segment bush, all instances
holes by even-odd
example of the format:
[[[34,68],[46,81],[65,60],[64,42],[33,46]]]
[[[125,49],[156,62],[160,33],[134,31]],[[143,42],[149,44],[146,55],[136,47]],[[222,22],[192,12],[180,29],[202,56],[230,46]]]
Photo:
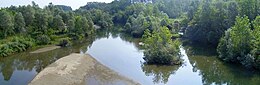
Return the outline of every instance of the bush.
[[[66,37],[67,38],[63,38],[59,39],[59,43],[56,45],[63,47],[65,47],[71,45],[71,43],[70,38]]]
[[[255,62],[255,58],[253,57],[251,53],[252,49],[252,44],[251,40],[253,39],[252,33],[250,27],[252,25],[250,25],[248,17],[238,17],[236,18],[236,22],[235,24],[231,29],[227,30],[224,37],[222,37],[218,46],[217,50],[219,54],[219,58],[220,58],[225,61],[230,62],[239,63],[249,68],[253,67]]]
[[[20,52],[24,51],[30,47],[32,47],[34,44],[32,39],[31,38],[19,37],[13,37],[11,38],[6,41],[8,43],[0,44],[0,56],[3,57],[4,57],[16,52]]]
[[[41,35],[37,36],[36,40],[37,38],[37,44],[40,45],[45,45],[50,43],[51,41],[51,39],[46,35]]]
[[[144,46],[145,49],[144,54],[144,60],[149,64],[169,64],[167,65],[176,64],[180,64],[180,57],[178,55],[180,50],[179,49],[180,44],[179,40],[174,40],[173,42],[171,38],[172,36],[172,35],[168,29],[167,27],[163,27],[156,31],[154,31],[153,30],[152,35],[149,30],[146,30],[143,36]]]

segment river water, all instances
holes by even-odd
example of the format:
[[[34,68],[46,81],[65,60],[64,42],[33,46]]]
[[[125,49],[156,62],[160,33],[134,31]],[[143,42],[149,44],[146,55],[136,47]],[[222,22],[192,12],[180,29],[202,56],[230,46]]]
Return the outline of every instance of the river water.
[[[139,83],[143,85],[209,85],[260,85],[260,75],[258,71],[248,70],[238,65],[232,65],[219,60],[216,56],[215,50],[208,47],[204,47],[196,45],[192,46],[180,46],[181,53],[184,64],[180,66],[165,66],[147,65],[143,64],[143,51],[138,44],[140,39],[135,39],[123,34],[114,33],[106,32],[102,32],[94,37],[87,40],[75,42],[76,44],[70,47],[62,48],[47,52],[35,54],[31,54],[30,52],[36,49],[29,50],[25,52],[19,53],[0,59],[0,85],[25,85],[29,83],[43,68],[60,58],[74,52],[87,53],[91,55],[101,63],[122,75],[130,78]]]

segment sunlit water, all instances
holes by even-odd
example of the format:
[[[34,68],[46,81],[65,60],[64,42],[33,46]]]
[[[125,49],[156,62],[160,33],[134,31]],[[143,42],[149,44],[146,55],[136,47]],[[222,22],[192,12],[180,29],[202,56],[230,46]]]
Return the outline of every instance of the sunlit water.
[[[256,71],[246,70],[240,66],[228,64],[223,62],[216,58],[215,51],[209,48],[203,48],[200,46],[180,46],[181,53],[184,64],[180,66],[167,66],[145,65],[143,63],[143,52],[138,45],[138,39],[134,39],[121,34],[113,33],[101,33],[102,36],[98,36],[92,39],[85,41],[80,42],[75,45],[71,47],[64,48],[58,49],[48,52],[36,54],[30,54],[30,50],[26,52],[20,53],[0,59],[0,85],[27,85],[34,77],[39,72],[45,67],[61,57],[68,55],[75,52],[88,53],[92,55],[96,59],[106,66],[117,72],[122,75],[130,78],[144,85],[165,85],[208,85],[212,84],[223,85],[260,85],[260,74]]]
[[[93,56],[99,61],[103,64],[109,67],[123,75],[131,78],[138,82],[139,82],[144,85],[161,84],[170,84],[168,85],[179,84],[177,85],[184,84],[189,85],[193,84],[197,84],[197,85],[202,83],[201,77],[199,76],[199,72],[192,72],[192,67],[189,62],[188,58],[185,51],[183,47],[180,47],[181,51],[181,53],[185,62],[185,65],[181,67],[177,66],[155,66],[151,65],[151,66],[141,64],[144,62],[143,57],[143,51],[138,49],[134,44],[127,41],[122,40],[120,37],[112,38],[114,37],[110,36],[107,38],[102,38],[98,40],[94,41],[95,42],[91,45],[86,53],[88,53]],[[174,68],[172,69],[164,69],[165,68]],[[160,71],[157,74],[156,71]],[[189,78],[189,81],[187,81],[187,78]],[[149,68],[150,69],[145,69],[145,68]],[[162,68],[162,69],[158,69],[158,68]]]
[[[155,84],[162,85],[166,84],[169,85],[191,85],[214,84],[228,84],[235,85],[239,84],[243,85],[245,84],[256,85],[260,85],[260,76],[257,72],[253,72],[245,70],[239,66],[230,65],[222,62],[215,57],[214,49],[212,53],[211,49],[207,48],[188,47],[186,48],[189,52],[190,57],[188,57],[188,54],[183,46],[180,46],[181,53],[184,64],[181,66],[163,66],[147,65],[143,65],[144,60],[143,59],[143,51],[139,49],[137,44],[134,40],[126,41],[123,36],[112,37],[111,35],[108,37],[99,39],[93,42],[93,44],[89,47],[87,52],[84,52],[90,54],[103,64],[109,67],[123,75],[133,79],[138,82],[144,85],[151,85]],[[252,74],[254,76],[247,77]]]

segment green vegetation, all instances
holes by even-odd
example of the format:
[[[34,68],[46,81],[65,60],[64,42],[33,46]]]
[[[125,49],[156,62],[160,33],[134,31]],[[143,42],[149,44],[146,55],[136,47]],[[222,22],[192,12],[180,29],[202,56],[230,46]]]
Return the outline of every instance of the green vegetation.
[[[191,4],[193,10],[194,8],[196,12],[192,11],[187,14],[188,15],[188,19],[190,19],[187,29],[186,33],[186,37],[191,41],[195,43],[204,43],[208,45],[217,46],[221,37],[224,35],[226,30],[234,25],[236,16],[248,16],[251,22],[258,14],[259,16],[260,11],[259,6],[260,8],[260,1],[256,0],[201,0],[199,4],[195,3]]]
[[[222,38],[221,39],[218,47],[219,57],[225,61],[232,62],[237,62],[247,67],[251,67],[260,68],[259,59],[259,26],[260,26],[258,21],[259,21],[260,16],[258,16],[253,22],[254,30],[251,30],[251,26],[248,17],[237,17],[236,20],[235,24],[231,29],[227,30],[224,37]]]
[[[70,7],[66,6],[58,5],[54,5],[51,3],[47,6],[41,9],[36,3],[32,2],[32,5],[22,6],[17,7],[13,6],[0,9],[0,20],[1,18],[0,27],[0,46],[1,50],[0,52],[1,56],[7,56],[14,53],[24,51],[29,48],[35,46],[43,45],[54,44],[61,46],[67,46],[71,44],[71,40],[78,40],[83,38],[94,34],[96,30],[94,27],[94,24],[100,25],[104,28],[111,27],[113,23],[112,24],[112,19],[108,13],[96,9],[88,10],[72,11]],[[98,16],[94,15],[98,13]],[[83,11],[85,13],[80,13]]]
[[[12,37],[8,38],[4,41],[1,41],[0,44],[0,56],[7,56],[11,54],[16,52],[20,52],[24,51],[28,48],[34,45],[33,41],[34,43],[33,39],[24,37],[20,37],[16,36],[17,37]]]
[[[180,51],[179,48],[180,44],[179,40],[174,40],[174,41],[171,39],[172,35],[170,31],[169,31],[167,27],[161,27],[160,29],[156,30],[155,29],[152,33],[148,30],[146,30],[143,36],[144,46],[145,49],[144,54],[144,60],[149,64],[180,64],[180,62],[181,60],[179,55],[178,55]]]
[[[154,63],[167,64],[176,63],[179,58],[177,57],[171,57],[178,55],[178,45],[180,45],[178,38],[182,37],[182,38],[191,43],[206,45],[215,47],[218,51],[220,60],[221,59],[228,62],[239,63],[247,67],[252,67],[260,69],[259,59],[260,50],[259,27],[260,1],[258,0],[114,0],[113,2],[109,3],[92,2],[75,10],[71,10],[71,7],[60,5],[53,5],[51,2],[48,6],[41,8],[33,2],[32,5],[23,6],[15,7],[17,6],[12,6],[0,9],[0,43],[1,49],[11,49],[15,51],[7,50],[1,50],[2,57],[20,51],[14,50],[17,47],[23,46],[23,43],[18,42],[18,46],[15,46],[10,38],[15,37],[21,37],[21,40],[25,42],[32,42],[33,46],[53,44],[64,46],[68,46],[71,40],[80,40],[87,36],[91,36],[100,30],[104,30],[109,29],[118,30],[137,38],[145,37],[144,41],[148,45],[150,45],[154,47],[145,46],[145,60],[149,63]],[[27,45],[25,49],[32,47],[31,45]],[[183,32],[183,34],[179,35],[178,32]],[[158,56],[163,58],[156,59]],[[117,28],[113,28],[113,26],[118,26]],[[149,30],[149,32],[144,30]]]

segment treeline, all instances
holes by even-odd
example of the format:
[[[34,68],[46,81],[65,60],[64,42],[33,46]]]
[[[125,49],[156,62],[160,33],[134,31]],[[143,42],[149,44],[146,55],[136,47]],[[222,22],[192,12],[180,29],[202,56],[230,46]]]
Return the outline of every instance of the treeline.
[[[194,8],[187,12],[187,18],[189,22],[187,29],[186,34],[189,40],[193,42],[204,43],[209,44],[215,46],[217,46],[219,42],[219,39],[224,35],[225,31],[234,25],[236,16],[248,16],[251,22],[258,15],[260,14],[260,1],[258,0],[203,0],[199,2],[192,2],[191,7]]]
[[[60,41],[64,42],[74,39],[80,39],[95,33],[97,27],[99,29],[111,28],[115,25],[120,27],[114,28],[136,37],[144,37],[152,39],[147,41],[157,41],[150,38],[157,35],[156,39],[164,39],[165,36],[160,35],[163,31],[167,33],[170,31],[174,40],[179,37],[177,34],[180,30],[184,30],[184,37],[190,42],[213,46],[218,50],[219,57],[225,61],[229,62],[240,63],[249,67],[259,68],[259,33],[257,21],[258,23],[259,21],[257,16],[260,15],[260,0],[115,0],[110,3],[106,3],[92,2],[74,11],[65,6],[58,6],[51,4],[43,8],[39,8],[34,2],[32,5],[17,7],[13,6],[6,8],[2,8],[0,11],[0,32],[0,39],[1,37],[0,46],[1,51],[5,50],[6,52],[0,52],[1,56],[15,52],[19,52],[19,50],[10,51],[10,48],[14,49],[24,45],[23,49],[36,45],[42,45],[56,43]],[[160,48],[165,48],[164,50],[169,51],[169,46],[173,46],[177,47],[177,45],[169,45],[170,42],[162,41],[162,43],[155,43],[154,46],[163,46]],[[151,48],[153,47],[145,46],[149,49],[154,51],[147,51],[147,56],[150,53],[162,53],[167,56],[164,52],[156,52]],[[16,46],[14,43],[21,41],[22,40],[27,41],[22,45]],[[172,48],[175,53],[179,51],[172,47]],[[144,34],[145,30],[149,30],[149,33]],[[22,39],[17,41],[17,36]],[[170,57],[174,59],[178,57]],[[178,43],[180,42],[174,41],[172,41]]]
[[[190,3],[191,0],[141,0],[116,0],[110,3],[103,3],[93,2],[89,3],[85,6],[81,6],[80,10],[85,9],[85,10],[98,9],[103,10],[109,12],[109,14],[113,16],[113,21],[115,25],[125,26],[121,30],[125,32],[126,33],[130,34],[135,37],[141,37],[144,33],[145,29],[149,29],[151,31],[155,29],[159,29],[161,27],[165,26],[170,29],[172,33],[176,33],[179,31],[181,24],[178,19],[172,19],[174,18],[181,17],[181,14],[188,11],[188,7]]]
[[[225,61],[237,63],[239,63],[249,68],[255,68],[260,69],[260,16],[257,16],[256,19],[250,22],[250,21],[249,17],[245,16],[243,17],[237,17],[236,20],[235,25],[226,31],[224,37],[222,37],[219,44],[217,49],[219,54],[219,58],[223,59]]]
[[[81,39],[87,36],[94,34],[96,30],[94,27],[98,26],[102,26],[102,28],[110,28],[113,24],[112,19],[109,14],[101,10],[95,10],[97,9],[89,10],[82,10],[72,11],[70,7],[66,6],[58,5],[54,5],[51,3],[47,6],[41,9],[36,3],[32,2],[32,5],[22,6],[12,6],[5,8],[1,8],[0,11],[0,56],[7,56],[13,53],[18,52],[24,51],[28,48],[39,45],[43,45],[54,44],[62,46],[66,46],[69,45],[71,40],[76,40]]]
[[[172,36],[174,35],[172,34],[177,35],[175,38],[179,38],[178,37],[178,32],[180,28],[180,24],[179,20],[170,18],[167,13],[163,12],[166,11],[172,14],[165,7],[166,2],[168,4],[168,1],[163,2],[159,1],[139,0],[116,0],[111,3],[105,4],[107,3],[99,3],[95,2],[89,3],[85,6],[81,7],[80,10],[83,9],[87,10],[98,9],[106,11],[110,13],[113,17],[113,23],[122,27],[121,31],[128,34],[132,35],[134,37],[138,38],[142,38],[144,45],[145,52],[144,53],[144,60],[145,60],[147,64],[165,64],[170,65],[177,64],[181,64],[181,60],[179,55],[178,55],[180,43],[178,39],[172,41]],[[170,7],[170,5],[167,5],[167,7]]]
[[[222,59],[227,62],[239,63],[247,67],[259,69],[260,64],[259,63],[260,59],[259,54],[260,53],[259,48],[259,31],[258,29],[259,25],[257,24],[259,21],[257,17],[260,15],[260,0],[152,0],[152,4],[149,0],[122,0],[118,1],[111,2],[118,4],[110,7],[108,3],[105,8],[111,8],[111,9],[119,7],[122,9],[113,9],[117,11],[109,12],[114,15],[114,23],[119,22],[124,25],[124,31],[134,36],[143,36],[144,30],[149,29],[151,32],[155,29],[165,26],[173,32],[171,33],[177,33],[181,29],[186,29],[184,35],[190,42],[213,46],[218,50],[219,56]]]
[[[260,45],[259,44],[259,26],[258,21],[259,23],[260,7],[260,0],[193,0],[189,6],[189,10],[186,12],[184,12],[185,17],[179,17],[184,19],[182,23],[189,23],[183,25],[186,27],[186,31],[184,35],[190,42],[213,46],[217,49],[219,54],[219,58],[227,62],[238,63],[250,68],[255,68],[259,69],[260,68],[259,60],[260,62],[259,49]]]

